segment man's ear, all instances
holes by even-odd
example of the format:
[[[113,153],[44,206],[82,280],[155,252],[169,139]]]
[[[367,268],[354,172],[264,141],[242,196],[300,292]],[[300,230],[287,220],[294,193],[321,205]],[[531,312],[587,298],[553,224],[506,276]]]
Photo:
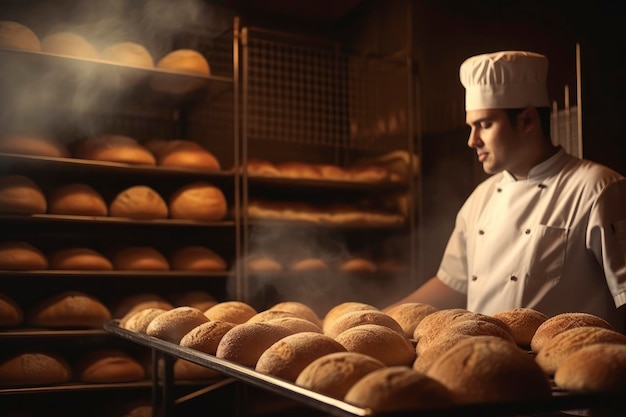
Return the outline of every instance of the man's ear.
[[[526,107],[518,116],[518,125],[524,133],[528,132],[539,125],[539,116],[536,107]]]

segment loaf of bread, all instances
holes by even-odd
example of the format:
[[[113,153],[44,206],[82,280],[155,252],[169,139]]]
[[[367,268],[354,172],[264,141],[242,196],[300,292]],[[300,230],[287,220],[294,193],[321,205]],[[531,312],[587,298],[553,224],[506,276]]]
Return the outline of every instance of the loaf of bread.
[[[109,206],[109,214],[114,217],[124,217],[138,219],[164,219],[168,218],[169,210],[167,205],[159,193],[149,186],[141,185],[136,185],[125,189],[115,196]]]
[[[201,311],[192,307],[185,306],[183,307],[177,307],[160,314],[152,319],[146,330],[147,335],[173,343],[178,344],[185,335],[194,328],[210,320]]]
[[[24,271],[25,270],[43,270],[48,269],[49,265],[48,259],[41,250],[27,242],[15,241],[0,242],[0,270]]]
[[[44,52],[72,56],[89,59],[98,59],[100,56],[96,48],[83,36],[77,33],[68,31],[47,34],[41,41],[41,51]]]
[[[139,333],[146,333],[148,327],[151,321],[159,315],[169,310],[166,309],[155,307],[149,307],[136,310],[132,310],[121,318],[119,324],[120,327],[127,330]]]
[[[0,152],[18,154],[60,158],[66,158],[70,156],[70,153],[66,146],[53,138],[40,135],[15,135],[5,135],[0,137]]]
[[[202,221],[216,221],[221,220],[226,216],[227,210],[227,204],[226,199],[222,191],[218,188],[204,181],[197,181],[183,186],[178,189],[170,196],[169,203],[170,214],[173,219],[182,219]]]
[[[117,319],[123,317],[133,311],[146,308],[159,308],[167,310],[174,308],[172,304],[156,293],[145,292],[130,295],[120,298],[114,310],[114,315]]]
[[[254,367],[262,354],[272,345],[278,341],[290,335],[294,334],[293,331],[285,327],[259,322],[245,322],[247,323],[237,324],[223,336],[218,345],[216,352],[217,357],[235,362],[242,365]]]
[[[236,324],[244,323],[258,313],[253,307],[246,303],[239,301],[223,301],[211,307],[203,313],[212,321],[217,320],[224,321]]]
[[[101,194],[89,185],[80,183],[73,183],[60,186],[52,190],[48,197],[48,213],[54,214],[88,216],[108,216],[108,210],[107,204]]]
[[[343,168],[336,165],[328,164],[317,164],[317,170],[319,171],[321,179],[325,180],[334,181],[351,181],[352,178],[350,174],[349,170]]]
[[[172,294],[169,298],[172,300],[173,304],[177,307],[184,306],[188,306],[196,308],[204,312],[219,302],[209,293],[200,289],[195,291],[190,291]]]
[[[279,302],[270,307],[269,310],[287,311],[295,314],[311,322],[321,328],[322,324],[322,321],[313,308],[301,302],[291,300],[287,301]]]
[[[155,248],[150,246],[131,246],[118,250],[112,257],[113,266],[117,270],[153,271],[165,271],[170,269],[169,263],[163,254]]]
[[[156,153],[157,159],[157,164],[161,166],[190,168],[207,171],[219,171],[221,167],[220,163],[214,155],[198,143],[188,140],[177,139],[165,142],[159,147]]]
[[[404,336],[404,332],[398,322],[397,322],[385,313],[379,310],[362,310],[345,313],[334,319],[334,321],[324,328],[324,334],[334,338],[343,332],[349,329],[360,325],[369,324],[374,324],[386,327]]]
[[[294,262],[289,267],[291,271],[301,272],[318,271],[328,270],[328,264],[324,260],[317,258],[304,258],[306,259],[301,259]]]
[[[89,248],[77,247],[67,248],[57,250],[49,254],[49,268],[55,270],[104,270],[106,271],[113,270],[113,265],[109,259],[99,252]]]
[[[93,296],[79,291],[66,291],[47,297],[38,303],[29,311],[28,318],[29,324],[35,327],[54,328],[101,328],[103,324],[112,318],[109,310],[100,300]]]
[[[264,322],[278,318],[282,318],[286,317],[293,318],[301,318],[296,314],[291,312],[278,310],[266,310],[259,312],[246,321],[249,323]]]
[[[0,363],[0,386],[9,387],[41,386],[61,384],[70,381],[72,377],[72,371],[70,366],[66,360],[57,354],[45,352],[25,352],[9,357]]]
[[[377,267],[376,264],[369,260],[364,258],[354,257],[356,258],[349,259],[343,262],[339,267],[340,270],[344,272],[361,273],[373,273],[377,271]]]
[[[548,316],[536,310],[529,308],[517,308],[494,314],[493,316],[503,321],[508,325],[517,344],[524,347],[530,347],[531,340],[539,326],[549,318]]]
[[[75,369],[76,378],[81,382],[92,383],[117,383],[138,381],[144,379],[145,373],[143,368],[140,363],[126,352],[116,349],[100,349],[90,352],[78,359]]]
[[[425,409],[429,410],[454,405],[454,400],[452,394],[444,385],[424,374],[403,366],[392,366],[372,371],[360,379],[349,389],[344,398],[345,402],[364,408],[370,409],[377,413]]]
[[[103,134],[89,137],[78,144],[74,152],[74,157],[83,159],[122,163],[134,165],[148,165],[152,166],[156,165],[156,157],[136,140],[130,137],[122,135]]]
[[[457,333],[447,332],[448,337],[438,338],[429,348],[418,354],[412,365],[412,368],[420,372],[426,373],[432,364],[437,361],[440,356],[461,341],[470,338],[492,337],[494,336],[479,336]]]
[[[316,392],[341,400],[342,400],[351,387],[360,379],[366,375],[376,370],[384,368],[385,364],[376,359],[364,354],[353,352],[337,352],[325,355],[313,361],[303,369],[296,379],[295,384]]]
[[[563,359],[555,372],[554,381],[558,387],[573,392],[626,392],[626,346],[622,344],[602,343],[597,343],[582,348]]]
[[[145,46],[135,42],[130,42],[115,42],[104,47],[101,51],[101,55],[102,59],[109,60],[118,63],[134,66],[150,68],[154,68],[154,60],[150,52],[146,48]]]
[[[321,173],[317,166],[313,164],[306,163],[300,162],[291,161],[289,162],[281,163],[277,165],[277,168],[281,177],[297,179],[319,180],[322,179]]]
[[[185,347],[209,354],[215,355],[220,342],[226,333],[236,326],[236,324],[218,320],[212,320],[197,326],[184,335],[179,344],[180,346]]]
[[[195,245],[197,246],[187,246],[179,248],[173,251],[168,259],[172,270],[191,271],[221,271],[226,270],[227,266],[226,261],[220,256],[209,248]]]
[[[0,176],[0,212],[4,213],[27,214],[44,214],[47,210],[47,200],[41,188],[31,179],[23,175],[14,174],[10,175]]]
[[[174,379],[178,381],[183,380],[201,380],[214,378],[220,375],[219,372],[206,367],[178,357],[173,364]]]
[[[325,334],[330,325],[334,323],[335,319],[344,314],[355,311],[361,311],[368,310],[381,311],[376,307],[370,304],[359,302],[350,301],[346,302],[343,302],[335,306],[328,310],[323,319],[323,329]]]
[[[259,273],[279,272],[283,270],[283,267],[281,263],[274,259],[266,256],[254,256],[247,259],[246,264],[247,268],[250,272]]]
[[[23,322],[24,317],[22,308],[10,297],[0,292],[0,327],[15,327],[21,325]]]
[[[416,327],[413,336],[414,339],[418,341],[422,337],[426,335],[435,335],[442,331],[455,321],[467,316],[476,314],[465,309],[458,309],[445,309],[439,310],[428,315],[421,320]]]
[[[192,49],[178,49],[168,53],[159,60],[156,66],[159,68],[206,76],[210,75],[210,65],[204,56],[197,51]]]
[[[276,177],[281,175],[277,167],[272,163],[266,160],[259,159],[255,158],[250,158],[247,162],[247,173],[252,176],[263,176]]]
[[[41,45],[39,37],[28,27],[20,23],[12,21],[8,21],[0,21],[0,48],[17,49],[37,52],[41,51]]]
[[[602,318],[592,314],[581,312],[571,312],[558,314],[549,318],[540,325],[536,330],[531,340],[530,346],[533,353],[539,353],[545,344],[552,338],[559,333],[566,330],[577,327],[587,327],[585,326],[599,327],[611,330],[616,330],[607,321]]]
[[[415,329],[424,317],[439,310],[439,309],[429,304],[408,302],[406,303],[402,303],[385,310],[385,313],[399,323],[407,337],[413,338]]]
[[[352,181],[365,182],[378,182],[385,181],[390,179],[390,174],[388,170],[382,167],[373,165],[365,165],[363,166],[355,166],[348,169],[349,174]]]
[[[263,322],[270,324],[282,326],[287,328],[291,330],[295,333],[304,332],[314,332],[322,334],[323,332],[321,328],[310,321],[299,317],[289,317],[278,317],[269,319]]]
[[[319,333],[313,332],[303,332],[289,335],[277,341],[270,346],[261,354],[256,363],[255,370],[262,373],[268,374],[293,382],[295,382],[301,371],[312,362],[317,359],[325,355],[337,352],[347,351],[340,343],[329,337]]]
[[[388,366],[397,366],[401,365],[410,367],[413,363],[416,357],[416,351],[407,336],[384,326],[375,324],[363,324],[350,328],[333,338],[342,345],[347,351],[360,353],[368,355],[379,360]]]

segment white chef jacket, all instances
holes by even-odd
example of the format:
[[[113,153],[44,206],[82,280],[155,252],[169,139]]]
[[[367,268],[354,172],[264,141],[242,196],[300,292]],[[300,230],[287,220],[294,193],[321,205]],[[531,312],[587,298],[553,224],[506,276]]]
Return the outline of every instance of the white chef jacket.
[[[619,329],[623,329],[624,318],[615,308],[626,303],[626,178],[602,165],[573,157],[561,149],[554,156],[531,169],[527,179],[517,180],[507,171],[492,176],[480,184],[467,199],[457,215],[455,227],[450,237],[437,275],[445,284],[467,295],[467,310],[489,314],[520,307],[534,308],[550,316],[564,312],[587,312],[604,318]]]

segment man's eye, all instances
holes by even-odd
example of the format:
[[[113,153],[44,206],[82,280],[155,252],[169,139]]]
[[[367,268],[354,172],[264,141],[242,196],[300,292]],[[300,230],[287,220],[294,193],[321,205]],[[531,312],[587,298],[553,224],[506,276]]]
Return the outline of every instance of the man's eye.
[[[491,127],[492,123],[491,122],[487,122],[485,121],[480,123],[480,127],[483,129],[487,129]]]

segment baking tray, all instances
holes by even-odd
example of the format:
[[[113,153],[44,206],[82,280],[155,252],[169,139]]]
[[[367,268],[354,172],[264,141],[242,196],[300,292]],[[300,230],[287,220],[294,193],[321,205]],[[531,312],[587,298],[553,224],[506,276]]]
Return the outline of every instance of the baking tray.
[[[544,400],[532,400],[511,402],[456,405],[444,408],[412,410],[389,413],[376,413],[371,409],[358,407],[298,386],[288,381],[255,371],[254,369],[195,350],[140,333],[132,332],[119,327],[119,320],[112,320],[104,324],[105,330],[127,340],[162,353],[187,360],[217,371],[250,385],[289,398],[309,407],[340,417],[370,416],[463,417],[480,417],[516,416],[568,410],[576,410],[600,407],[605,408],[609,407],[613,410],[624,410],[626,399],[621,393],[608,393],[576,394],[554,388],[552,397]]]

